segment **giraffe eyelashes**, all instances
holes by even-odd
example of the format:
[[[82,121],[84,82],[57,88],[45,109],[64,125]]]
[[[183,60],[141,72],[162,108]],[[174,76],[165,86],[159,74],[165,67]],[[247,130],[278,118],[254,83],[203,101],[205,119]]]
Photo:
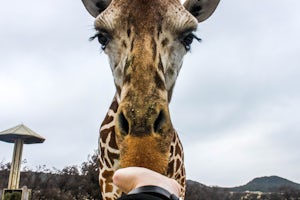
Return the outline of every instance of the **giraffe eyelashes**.
[[[191,33],[188,34],[183,37],[182,36],[181,42],[184,46],[187,52],[188,51],[191,49],[191,45],[193,41],[193,39],[195,39],[199,42],[201,42],[201,38],[198,38],[195,34]]]
[[[89,38],[89,41],[93,41],[96,37],[98,40],[98,41],[101,45],[101,49],[104,50],[111,40],[111,38],[109,34],[105,31],[98,31],[95,35]],[[188,32],[190,33],[184,33],[180,40],[186,50],[186,51],[190,51],[191,47],[191,45],[194,39],[196,39],[199,43],[201,40],[201,38],[198,38],[194,33]]]
[[[89,38],[89,41],[93,41],[96,37],[98,40],[98,41],[101,45],[101,49],[104,50],[105,50],[106,46],[107,46],[111,39],[111,37],[105,32],[100,32],[98,31],[95,35]]]

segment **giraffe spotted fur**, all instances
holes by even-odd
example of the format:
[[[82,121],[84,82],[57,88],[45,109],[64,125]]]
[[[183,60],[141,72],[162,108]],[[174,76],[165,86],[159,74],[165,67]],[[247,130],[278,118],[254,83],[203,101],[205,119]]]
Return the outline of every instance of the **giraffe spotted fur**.
[[[95,19],[94,25],[97,32],[93,38],[97,38],[105,52],[108,56],[116,88],[116,93],[108,112],[100,128],[99,147],[100,172],[99,179],[103,200],[114,200],[121,196],[121,191],[112,183],[112,177],[115,171],[119,168],[134,166],[145,167],[177,180],[181,187],[181,197],[184,198],[186,182],[183,158],[183,149],[177,133],[171,122],[168,106],[172,96],[172,92],[183,61],[184,56],[189,49],[194,37],[193,33],[196,29],[199,22],[206,20],[214,12],[220,0],[188,0],[182,5],[179,0],[82,0],[87,10]]]

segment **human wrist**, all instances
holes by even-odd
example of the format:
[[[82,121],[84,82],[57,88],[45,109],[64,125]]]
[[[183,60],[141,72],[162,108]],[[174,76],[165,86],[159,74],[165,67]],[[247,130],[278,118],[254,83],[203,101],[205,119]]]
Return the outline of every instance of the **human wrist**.
[[[163,200],[179,200],[179,197],[175,194],[170,193],[169,191],[162,187],[158,186],[150,185],[146,185],[148,186],[142,186],[134,189],[128,193],[128,195],[141,194],[147,194],[152,195],[156,197],[158,197]]]

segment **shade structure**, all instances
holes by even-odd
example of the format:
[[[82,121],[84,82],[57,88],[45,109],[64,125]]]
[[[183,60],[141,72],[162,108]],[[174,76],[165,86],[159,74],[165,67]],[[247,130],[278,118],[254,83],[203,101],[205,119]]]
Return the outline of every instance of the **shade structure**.
[[[14,127],[1,132],[0,133],[0,140],[5,142],[14,143],[14,149],[11,166],[9,179],[8,188],[9,189],[19,189],[20,171],[21,160],[22,158],[23,144],[43,143],[45,139],[21,123],[20,125]]]
[[[18,139],[22,139],[24,144],[30,144],[39,143],[43,143],[45,139],[46,138],[44,138],[27,127],[25,125],[21,124],[19,125],[1,132],[0,133],[0,140],[3,141],[11,143],[16,143],[14,142]]]

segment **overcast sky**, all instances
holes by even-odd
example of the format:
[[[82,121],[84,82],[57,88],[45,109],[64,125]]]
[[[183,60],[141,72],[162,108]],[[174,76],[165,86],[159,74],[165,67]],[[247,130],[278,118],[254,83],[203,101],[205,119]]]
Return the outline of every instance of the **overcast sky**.
[[[179,133],[185,149],[185,161],[188,178],[208,185],[235,186],[244,184],[256,177],[262,176],[277,175],[300,183],[300,21],[300,0],[222,0],[214,15],[207,21],[199,25],[197,34],[203,41],[193,43],[191,52],[187,55],[176,85],[170,107],[173,124]],[[89,43],[88,38],[94,34],[93,19],[86,11],[80,0],[29,0],[25,1],[6,1],[1,4],[0,13],[0,132],[22,123],[47,139],[43,144],[24,145],[23,159],[27,159],[27,165],[34,169],[38,165],[45,165],[49,168],[55,167],[60,169],[74,164],[78,165],[87,160],[87,156],[97,150],[98,130],[114,94],[113,80],[106,55],[102,53],[96,41]],[[10,162],[13,148],[12,144],[0,142],[0,162]]]

